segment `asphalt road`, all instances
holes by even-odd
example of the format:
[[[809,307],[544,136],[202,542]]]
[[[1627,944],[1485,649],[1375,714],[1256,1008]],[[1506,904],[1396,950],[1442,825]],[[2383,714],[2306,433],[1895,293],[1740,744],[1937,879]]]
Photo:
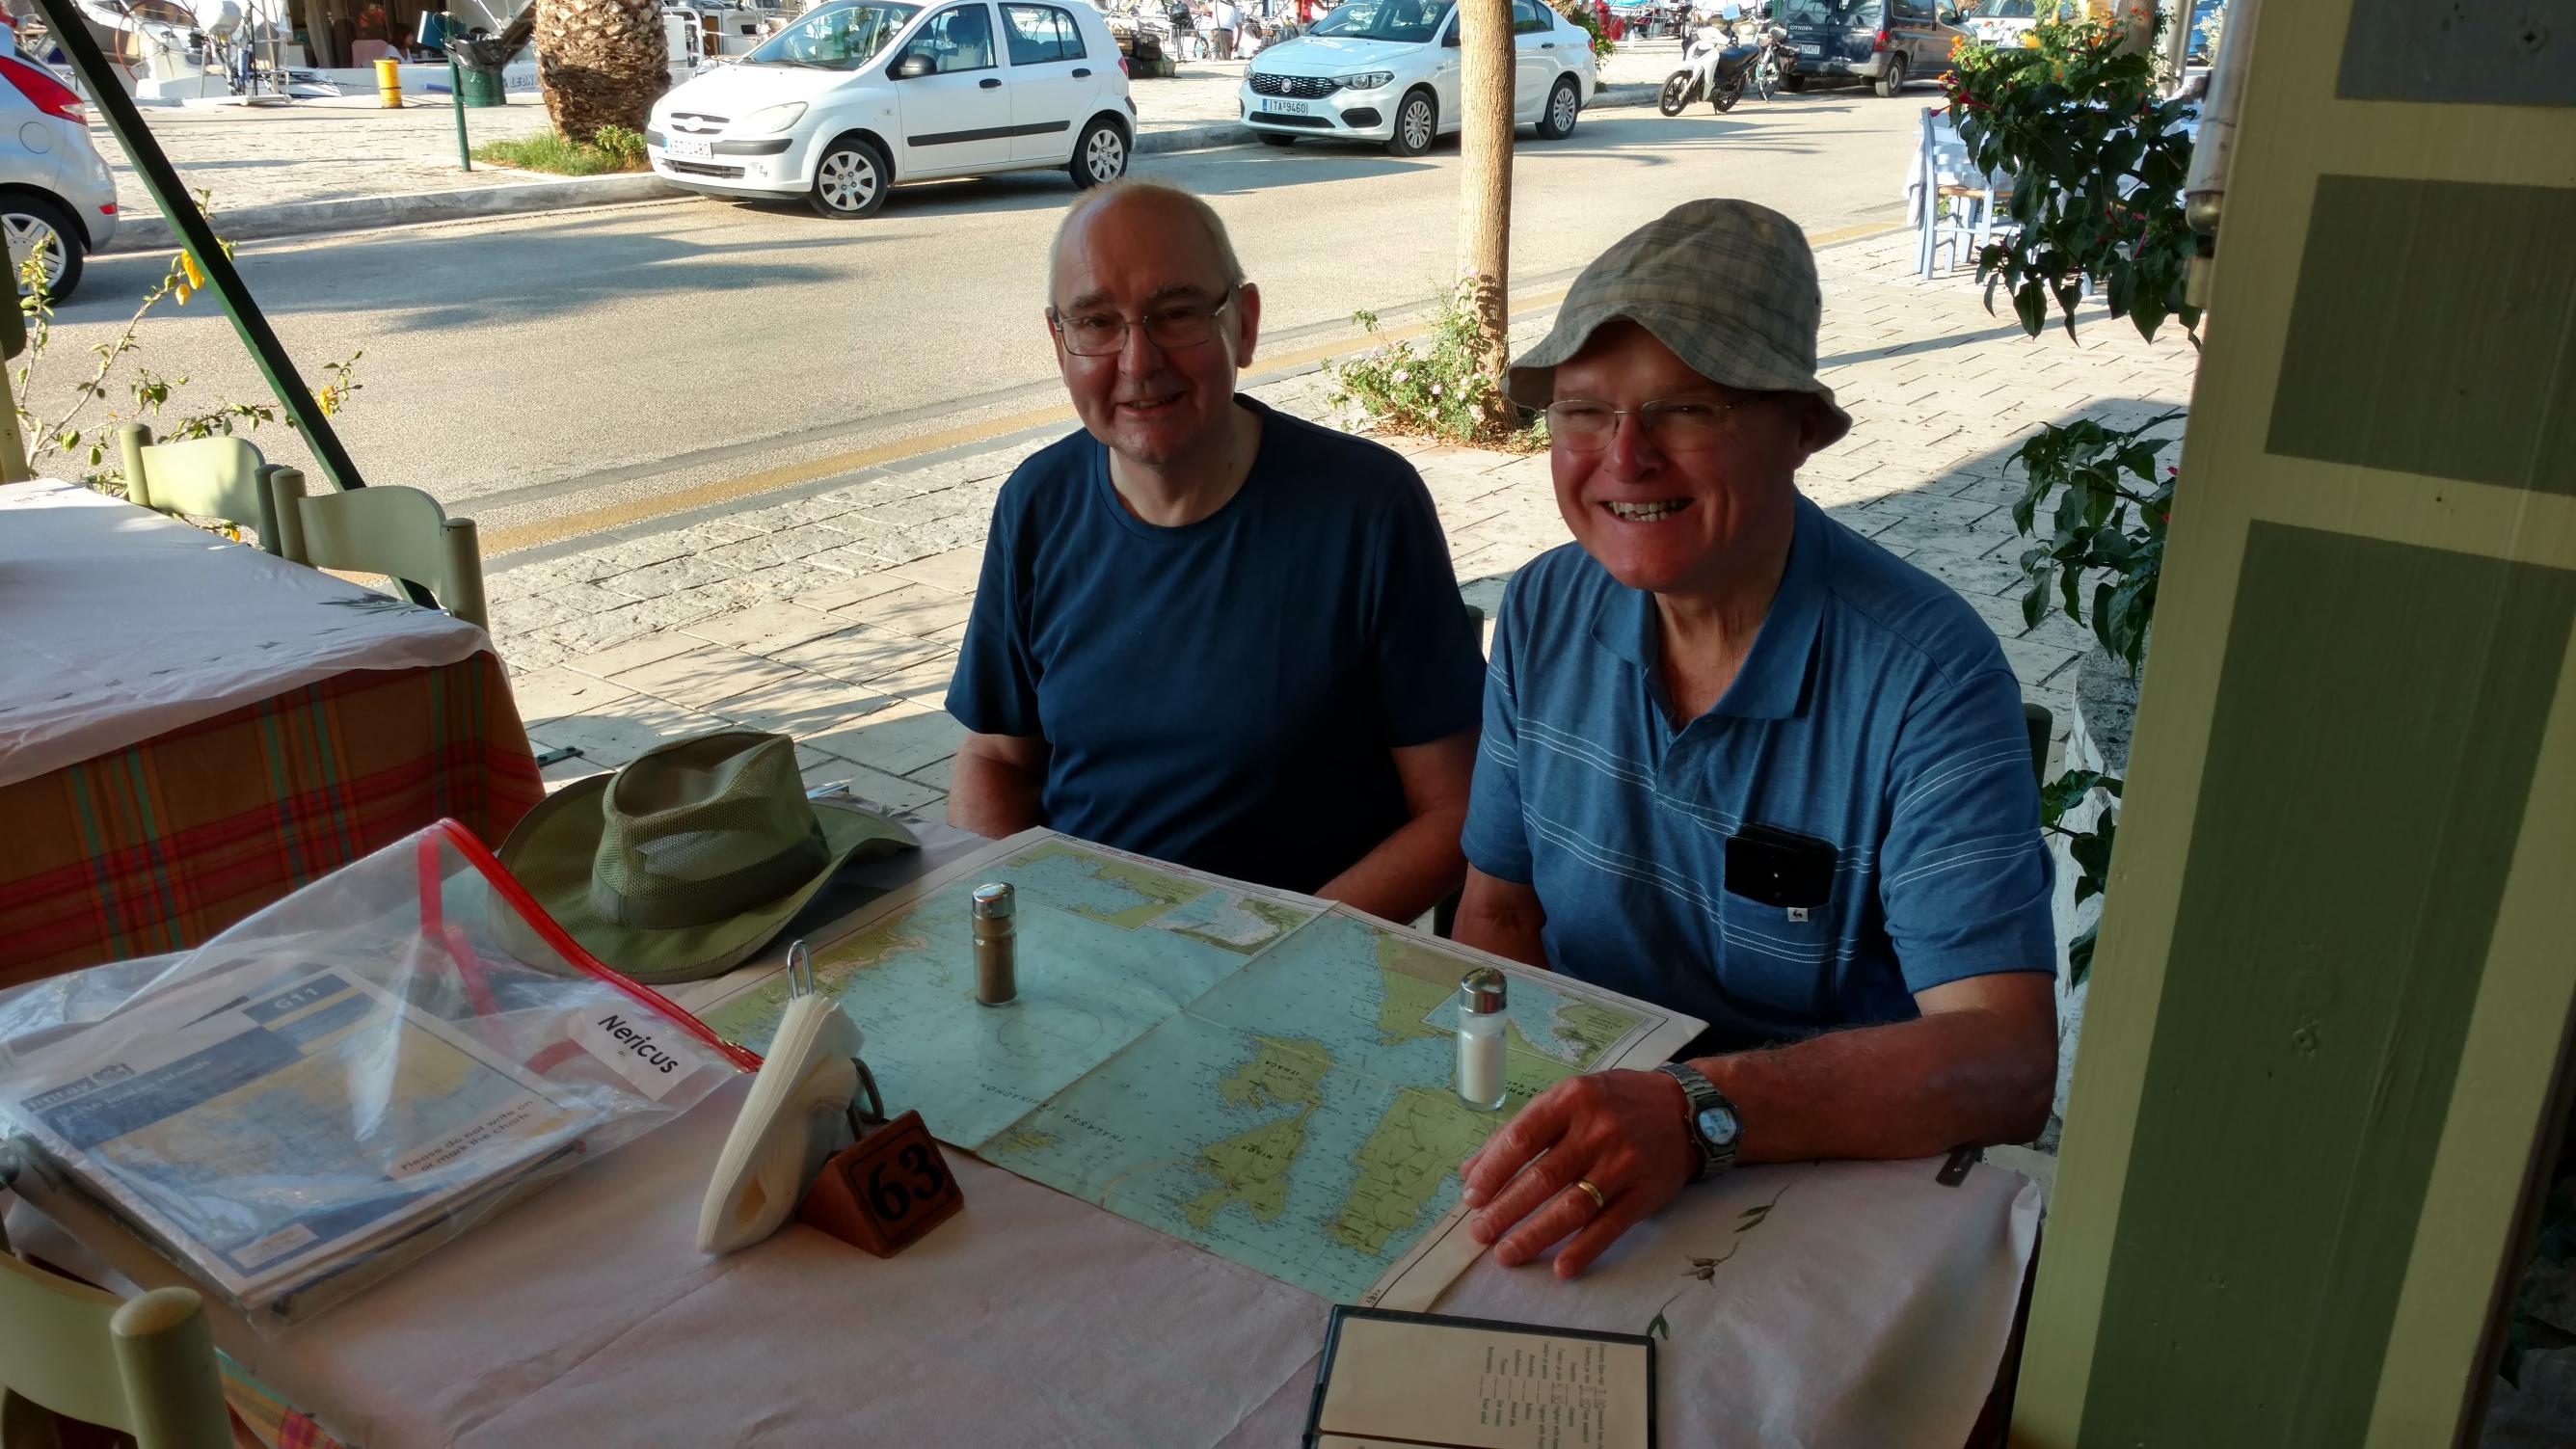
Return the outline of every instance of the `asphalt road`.
[[[795,205],[757,206],[693,198],[612,209],[244,246],[241,270],[310,382],[326,361],[364,352],[341,434],[369,482],[420,485],[494,532],[582,531],[686,490],[881,453],[997,423],[1025,426],[1062,402],[1041,317],[1044,249],[1072,188],[1059,172],[903,188],[874,220],[831,223]],[[1517,298],[1547,296],[1616,236],[1686,198],[1732,194],[1778,207],[1818,234],[1893,223],[1920,102],[1847,91],[1747,102],[1729,116],[1596,112],[1564,143],[1522,139],[1517,161],[1512,278]],[[1265,353],[1292,358],[1356,336],[1354,310],[1416,316],[1453,268],[1458,155],[1451,141],[1413,161],[1346,146],[1242,147],[1143,159],[1136,169],[1206,194],[1226,218],[1265,303]],[[187,377],[190,406],[263,397],[262,383],[219,312],[205,298],[147,319],[136,356],[156,373]],[[91,347],[112,337],[167,257],[94,258],[80,298],[64,309],[34,394],[48,423],[62,414]],[[299,440],[264,428],[259,440],[272,461],[301,461]]]

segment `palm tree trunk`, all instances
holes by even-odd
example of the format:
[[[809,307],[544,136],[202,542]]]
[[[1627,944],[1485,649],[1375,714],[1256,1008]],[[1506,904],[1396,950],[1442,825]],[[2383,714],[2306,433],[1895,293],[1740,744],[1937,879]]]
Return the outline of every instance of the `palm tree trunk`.
[[[669,85],[666,43],[658,0],[536,0],[535,33],[539,86],[556,129],[568,139],[587,143],[601,126],[614,125],[641,132],[653,102]]]
[[[1461,150],[1463,175],[1460,196],[1458,268],[1461,289],[1475,318],[1480,370],[1492,385],[1481,400],[1486,425],[1498,435],[1512,430],[1513,406],[1501,390],[1508,361],[1508,254],[1514,124],[1515,41],[1509,0],[1459,0],[1458,22],[1461,39]]]

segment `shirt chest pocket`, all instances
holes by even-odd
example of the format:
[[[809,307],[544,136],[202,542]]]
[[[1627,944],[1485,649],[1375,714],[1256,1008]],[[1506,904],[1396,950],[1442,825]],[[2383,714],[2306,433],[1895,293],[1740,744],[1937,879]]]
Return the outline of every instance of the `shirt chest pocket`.
[[[1838,949],[1834,895],[1839,852],[1830,841],[1750,822],[1726,842],[1720,916],[1724,937],[1723,989],[1751,1005],[1800,1021],[1821,1022],[1830,1017],[1829,999]]]

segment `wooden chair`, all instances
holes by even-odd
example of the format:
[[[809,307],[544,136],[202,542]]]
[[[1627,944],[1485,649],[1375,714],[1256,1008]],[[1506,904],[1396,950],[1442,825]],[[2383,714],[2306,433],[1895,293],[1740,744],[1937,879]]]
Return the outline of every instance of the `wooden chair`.
[[[129,1300],[38,1269],[0,1251],[0,1445],[8,1449],[57,1449],[55,1414],[130,1434],[140,1449],[230,1449],[234,1441],[202,1300],[185,1288],[154,1289]]]
[[[129,501],[165,514],[215,518],[255,532],[260,548],[273,554],[281,553],[274,504],[261,476],[266,465],[256,447],[238,437],[219,437],[155,444],[147,426],[130,423],[120,430],[120,444]]]
[[[458,618],[488,629],[478,538],[473,520],[448,517],[433,497],[422,490],[399,486],[375,486],[308,496],[303,475],[295,468],[268,469],[269,491],[282,538],[280,552],[289,559],[318,568],[382,575],[426,588],[442,609]]]

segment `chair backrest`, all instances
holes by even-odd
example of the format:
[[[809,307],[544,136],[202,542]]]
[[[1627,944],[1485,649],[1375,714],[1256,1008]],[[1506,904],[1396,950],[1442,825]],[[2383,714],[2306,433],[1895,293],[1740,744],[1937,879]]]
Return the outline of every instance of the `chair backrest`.
[[[2043,705],[2025,701],[2022,707],[2035,781],[2044,788],[2047,782],[2047,762],[2053,734],[2053,712]]]
[[[431,494],[412,488],[387,484],[307,496],[300,470],[280,467],[267,470],[286,558],[318,568],[383,575],[425,587],[449,614],[488,628],[477,533],[472,519],[449,519]]]
[[[280,554],[273,501],[262,481],[263,458],[253,444],[236,437],[216,437],[155,444],[147,427],[130,423],[119,431],[129,500],[166,514],[217,518],[254,531],[263,550]]]
[[[43,1443],[52,1426],[33,1424],[12,1397],[56,1414],[131,1434],[140,1449],[230,1449],[233,1439],[202,1301],[195,1292],[180,1288],[153,1289],[129,1301],[0,1255],[0,1430],[11,1449],[22,1442]]]

